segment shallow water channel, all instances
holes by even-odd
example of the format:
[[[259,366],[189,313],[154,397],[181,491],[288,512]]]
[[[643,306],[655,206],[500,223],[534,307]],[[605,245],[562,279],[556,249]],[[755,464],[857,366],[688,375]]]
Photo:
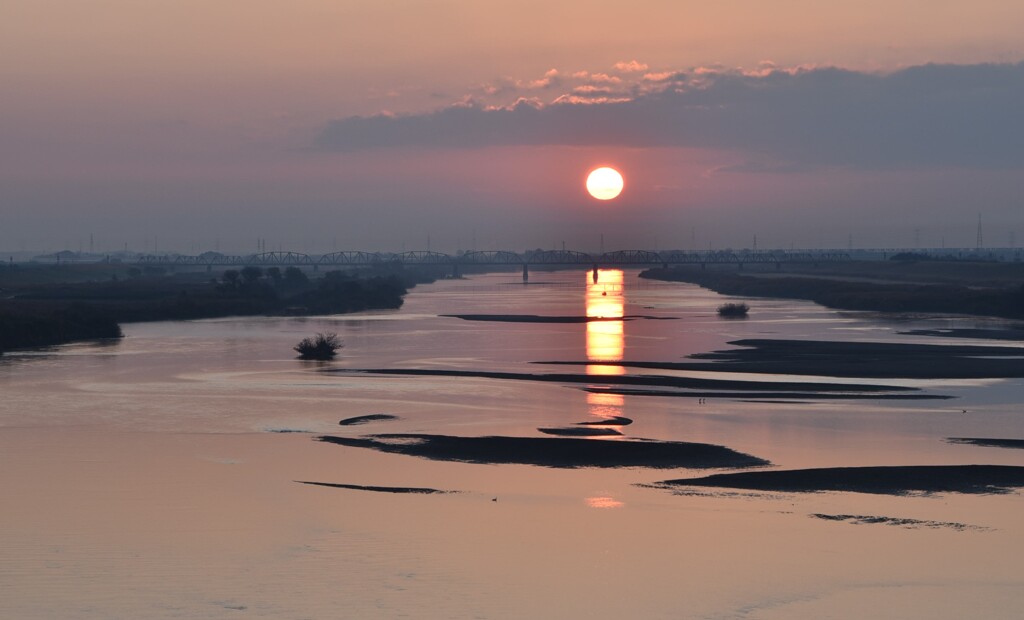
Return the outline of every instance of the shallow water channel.
[[[948,493],[770,492],[652,485],[660,481],[733,471],[728,468],[563,466],[443,460],[316,440],[325,435],[353,440],[379,434],[533,438],[570,439],[537,429],[607,429],[619,434],[570,437],[572,441],[629,442],[641,439],[712,444],[771,462],[770,469],[915,465],[1024,465],[1024,450],[946,442],[949,437],[1024,438],[1024,379],[863,379],[644,369],[615,365],[619,361],[678,362],[743,338],[1002,346],[1019,343],[900,334],[912,329],[999,328],[1002,322],[958,317],[898,317],[836,312],[802,301],[751,299],[748,319],[723,321],[714,310],[729,299],[692,285],[641,280],[631,271],[533,273],[527,286],[518,273],[488,274],[418,286],[400,310],[307,318],[244,318],[125,325],[125,339],[4,355],[0,369],[0,617],[9,618],[674,618],[1016,618],[1024,603],[1024,496],[1017,492],[972,494]],[[626,375],[858,384],[903,388],[950,399],[847,399],[623,394],[600,390]],[[335,330],[346,344],[336,362],[299,362],[290,347],[306,335]],[[577,381],[353,372],[360,369],[590,375]],[[517,322],[455,318],[451,314],[530,315],[631,320]],[[538,361],[604,361],[605,365],[547,365]],[[373,414],[386,415],[343,427],[340,420]]]

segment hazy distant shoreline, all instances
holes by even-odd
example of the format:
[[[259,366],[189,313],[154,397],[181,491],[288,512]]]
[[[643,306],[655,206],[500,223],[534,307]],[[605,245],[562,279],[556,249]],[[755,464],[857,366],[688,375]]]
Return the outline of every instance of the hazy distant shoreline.
[[[888,262],[864,263],[847,266],[842,274],[830,269],[821,273],[809,268],[798,273],[749,275],[740,272],[681,267],[648,269],[639,274],[642,278],[693,283],[722,294],[752,297],[774,297],[808,300],[830,308],[861,311],[960,314],[1024,320],[1024,267],[1018,267],[1020,277],[1015,273],[1007,274],[1004,264],[975,263],[966,268],[959,263],[945,270],[943,264],[931,263],[928,271],[901,270]],[[883,279],[893,283],[850,280],[850,276]]]
[[[320,278],[310,279],[300,271],[248,268],[241,271],[229,270],[214,277],[204,272],[122,278],[108,276],[102,281],[75,281],[75,267],[69,267],[66,281],[47,281],[53,274],[40,270],[38,278],[25,278],[26,269],[0,274],[4,297],[0,299],[0,352],[58,345],[77,341],[121,338],[121,323],[170,320],[187,320],[233,316],[340,314],[370,309],[400,308],[407,291],[418,283],[432,281],[432,277],[414,271],[398,273],[365,273],[329,272]]]

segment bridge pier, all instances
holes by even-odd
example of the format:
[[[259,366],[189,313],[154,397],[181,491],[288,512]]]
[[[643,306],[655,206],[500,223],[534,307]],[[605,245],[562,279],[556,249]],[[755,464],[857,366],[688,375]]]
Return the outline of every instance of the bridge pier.
[[[316,264],[313,265],[313,270],[314,272],[318,272],[318,265]]]
[[[598,266],[595,264],[593,267],[592,275],[592,279],[594,284],[598,283],[599,276],[598,271]]]
[[[452,277],[454,278],[458,278],[460,277],[460,273],[459,264],[457,263],[453,263],[452,268]]]
[[[529,281],[529,277],[528,264],[523,263],[522,275],[522,279],[525,284]]]

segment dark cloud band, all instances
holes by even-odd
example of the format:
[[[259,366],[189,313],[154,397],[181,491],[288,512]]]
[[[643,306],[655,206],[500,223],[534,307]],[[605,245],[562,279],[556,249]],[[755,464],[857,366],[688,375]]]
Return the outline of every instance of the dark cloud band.
[[[752,74],[735,71],[685,71],[605,97],[566,99],[547,104],[523,100],[507,107],[461,104],[421,115],[350,117],[328,123],[317,142],[325,150],[346,151],[391,147],[466,148],[511,145],[554,145],[739,149],[794,163],[865,167],[946,165],[985,168],[1017,167],[1024,164],[1024,63],[1012,64],[922,65],[883,75],[833,68],[764,71]]]

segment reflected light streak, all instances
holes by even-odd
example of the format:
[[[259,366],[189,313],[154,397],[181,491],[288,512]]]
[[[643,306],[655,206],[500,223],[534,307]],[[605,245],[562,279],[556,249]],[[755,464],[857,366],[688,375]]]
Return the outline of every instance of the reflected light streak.
[[[624,507],[624,503],[611,497],[603,496],[601,497],[590,497],[586,498],[586,502],[589,507],[603,509]]]
[[[624,273],[620,270],[598,270],[597,283],[592,280],[591,272],[586,272],[586,316],[591,317],[622,317],[624,313]],[[586,323],[586,351],[588,361],[622,361],[624,353],[624,321],[597,321]],[[602,418],[619,416],[623,413],[624,396],[616,394],[587,393],[587,401],[590,415]],[[586,371],[588,375],[602,376],[626,374],[623,366],[604,365],[598,366],[588,365]]]
[[[587,271],[586,308],[587,317],[603,318],[622,317],[624,313],[623,271],[619,270],[598,270],[598,282],[592,282],[591,273]],[[593,321],[586,323],[586,335],[587,357],[589,361],[621,361],[624,353],[624,321]],[[588,366],[587,374],[624,374],[625,370],[620,366]]]
[[[587,392],[587,401],[589,408],[589,412],[593,415],[601,417],[615,417],[622,415],[622,408],[624,404],[624,396],[620,394],[613,394],[593,393]]]

